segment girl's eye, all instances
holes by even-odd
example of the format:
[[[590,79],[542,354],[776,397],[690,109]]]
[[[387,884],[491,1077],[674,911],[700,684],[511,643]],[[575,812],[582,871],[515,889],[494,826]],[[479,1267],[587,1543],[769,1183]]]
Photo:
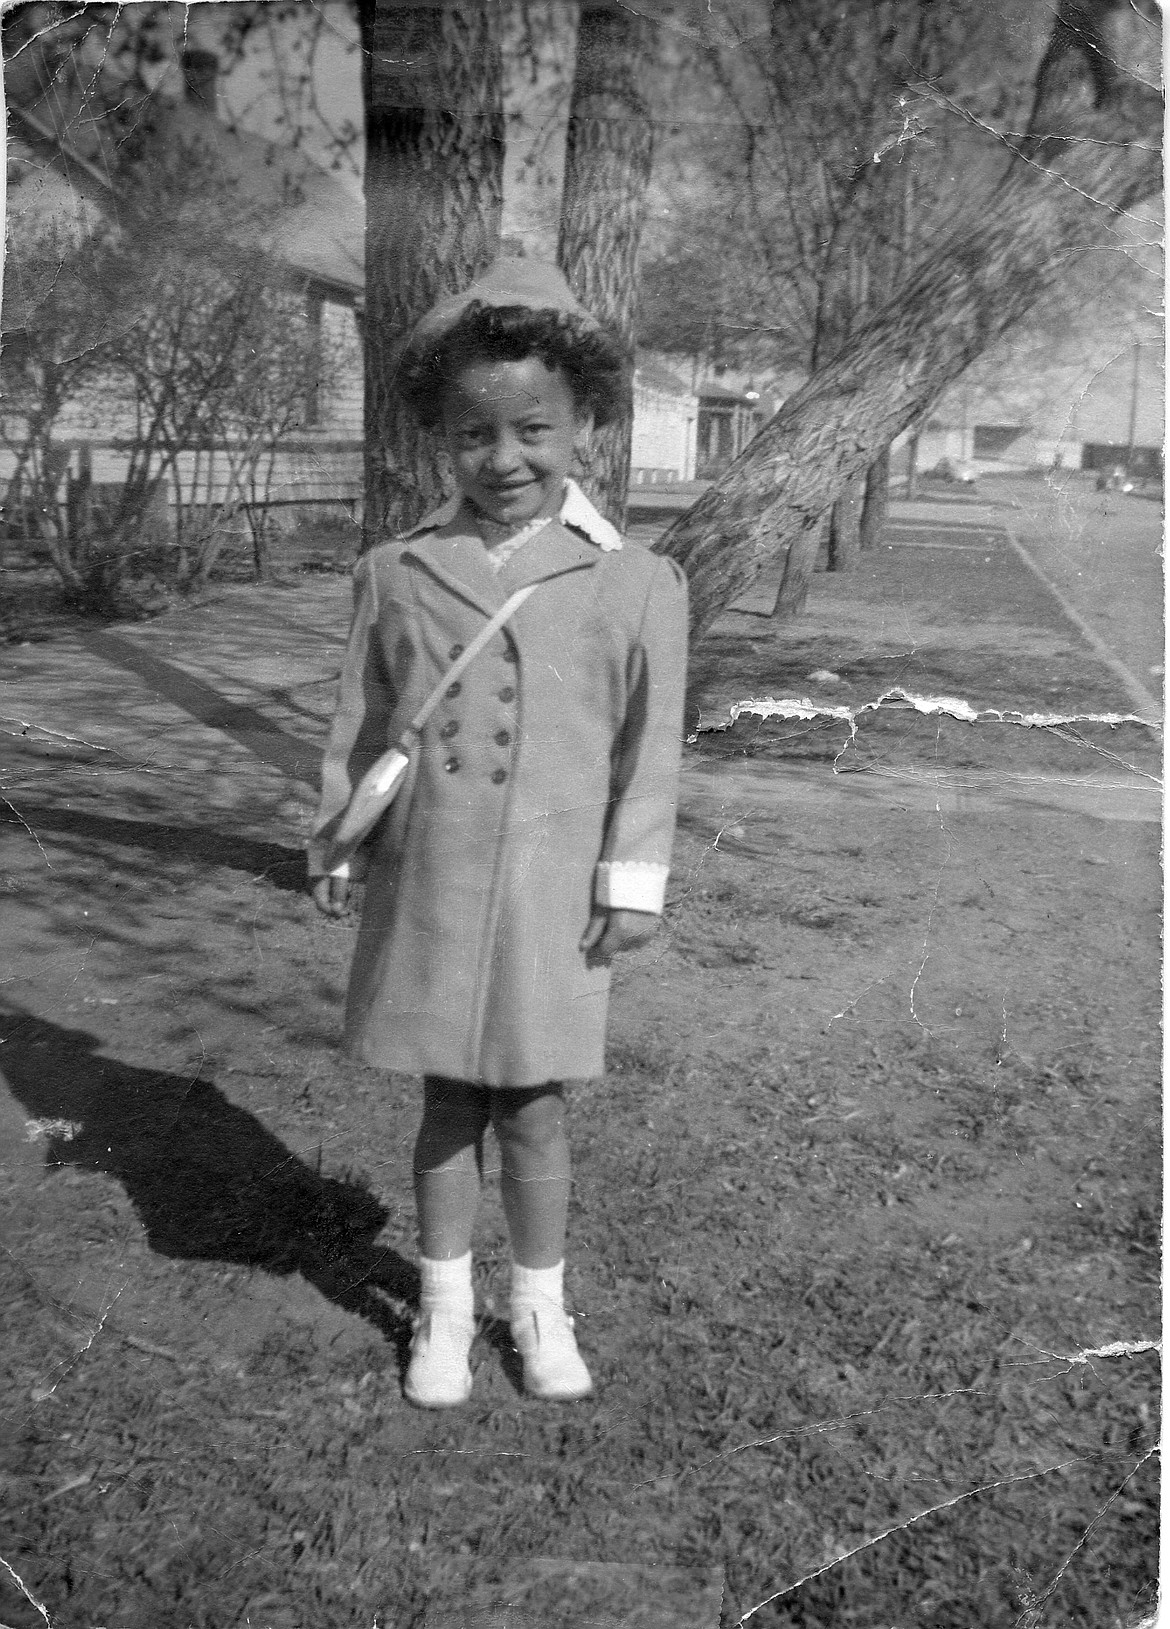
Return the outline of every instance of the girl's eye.
[[[530,424],[523,427],[521,431],[521,438],[527,442],[537,441],[549,432],[550,426],[543,424]]]

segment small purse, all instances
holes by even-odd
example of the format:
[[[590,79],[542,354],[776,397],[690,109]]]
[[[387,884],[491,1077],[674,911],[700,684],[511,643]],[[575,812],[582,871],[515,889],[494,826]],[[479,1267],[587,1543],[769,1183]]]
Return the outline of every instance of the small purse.
[[[411,720],[397,743],[375,761],[354,790],[329,845],[325,869],[330,873],[348,862],[394,800],[404,783],[414,749],[425,725],[451,684],[460,677],[509,618],[535,590],[538,584],[530,584],[514,592],[485,625],[445,673]]]

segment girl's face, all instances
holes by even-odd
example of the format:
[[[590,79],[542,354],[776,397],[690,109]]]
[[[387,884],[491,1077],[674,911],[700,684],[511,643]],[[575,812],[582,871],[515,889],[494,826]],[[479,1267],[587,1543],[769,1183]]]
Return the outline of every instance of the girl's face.
[[[578,414],[566,376],[532,356],[515,362],[474,361],[461,368],[448,389],[443,402],[443,429],[458,485],[467,499],[489,520],[518,528],[537,517],[554,516],[560,509],[564,481],[588,432],[588,420]]]

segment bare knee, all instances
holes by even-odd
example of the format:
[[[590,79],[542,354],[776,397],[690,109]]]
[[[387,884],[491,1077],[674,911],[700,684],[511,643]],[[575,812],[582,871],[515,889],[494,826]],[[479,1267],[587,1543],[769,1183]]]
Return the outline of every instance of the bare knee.
[[[565,1126],[566,1108],[563,1092],[558,1084],[525,1092],[497,1091],[492,1094],[491,1113],[492,1123],[500,1146],[503,1168],[508,1175],[523,1176],[534,1168],[547,1172],[550,1166],[561,1167],[567,1165],[567,1144]]]
[[[483,1136],[491,1117],[490,1093],[484,1088],[469,1083],[437,1077],[427,1077],[424,1083],[424,1112],[414,1152],[414,1169],[417,1173],[480,1160]]]

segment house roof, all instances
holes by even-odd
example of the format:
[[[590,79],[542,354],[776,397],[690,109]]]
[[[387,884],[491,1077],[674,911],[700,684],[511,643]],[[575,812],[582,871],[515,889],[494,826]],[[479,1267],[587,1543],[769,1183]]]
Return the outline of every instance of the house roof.
[[[194,149],[231,188],[233,205],[256,221],[255,231],[284,265],[336,299],[357,305],[363,300],[365,222],[363,201],[334,174],[325,170],[297,150],[281,147],[249,132],[223,126],[211,111],[189,100],[174,105],[157,100],[148,111],[153,130],[151,140],[179,154]],[[106,153],[83,139],[74,120],[54,121],[48,99],[29,106],[13,101],[9,109],[32,160],[16,190],[17,215],[79,215],[81,196],[102,208],[117,192]]]
[[[11,230],[18,232],[23,222],[33,225],[51,221],[68,232],[84,235],[101,216],[64,175],[38,157],[33,148],[14,131],[9,137],[7,155],[9,176],[5,213]]]
[[[736,404],[744,404],[747,400],[743,392],[713,381],[705,381],[700,383],[697,393],[701,402],[706,402]]]
[[[258,219],[273,223],[265,232],[273,252],[287,265],[341,297],[357,302],[364,294],[365,216],[363,201],[333,173],[323,169],[298,150],[281,147],[251,133],[226,127],[200,107],[185,103],[171,109],[162,135],[181,144],[196,143],[233,188],[240,204],[254,208]]]
[[[713,380],[700,380],[696,393],[700,402],[727,402],[739,407],[759,407],[759,395],[751,399],[742,391],[738,391],[730,384],[720,384]]]
[[[693,394],[688,386],[666,367],[648,357],[640,356],[637,361],[635,377],[637,381],[652,389],[675,396],[689,396]]]

